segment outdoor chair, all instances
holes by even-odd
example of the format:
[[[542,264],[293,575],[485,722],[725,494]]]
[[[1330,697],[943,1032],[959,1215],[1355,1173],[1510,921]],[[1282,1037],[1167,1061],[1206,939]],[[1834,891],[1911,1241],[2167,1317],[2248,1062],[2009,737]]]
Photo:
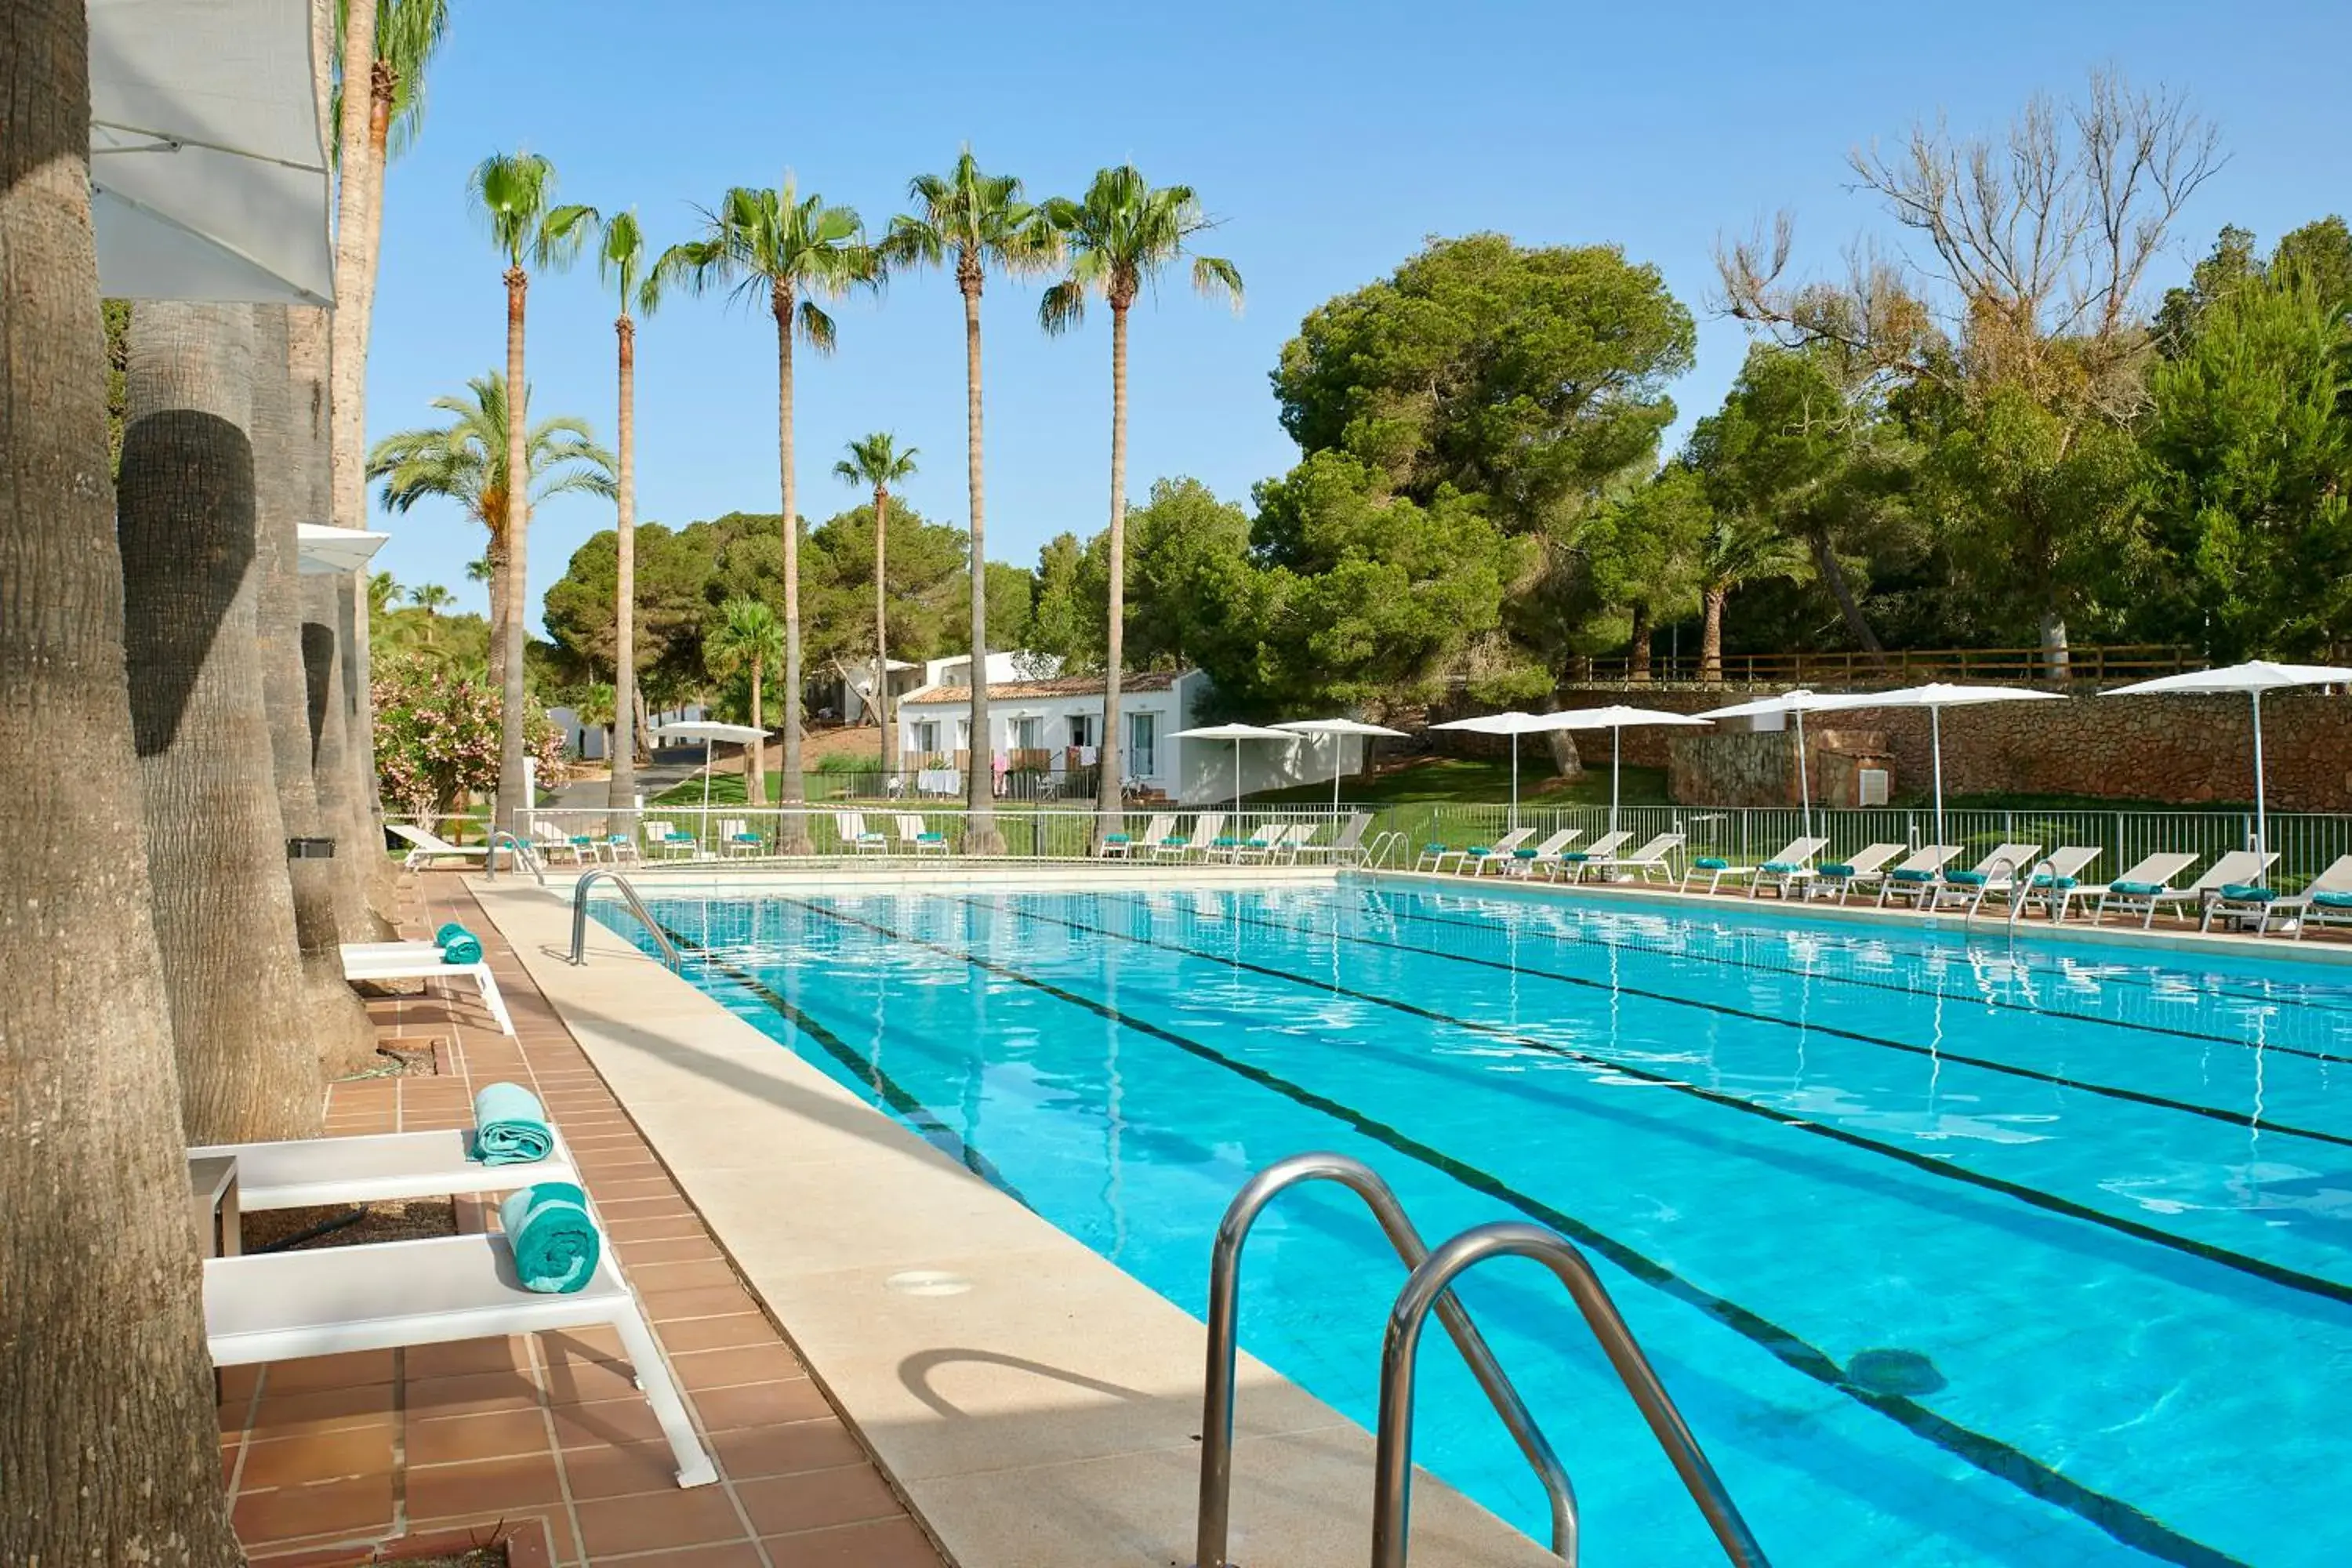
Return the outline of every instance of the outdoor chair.
[[[1443,843],[1431,842],[1424,845],[1416,858],[1413,868],[1414,872],[1441,873],[1445,870],[1448,862],[1460,859],[1466,855],[1466,849],[1452,847]]]
[[[204,1303],[208,1349],[216,1367],[595,1327],[613,1328],[675,1458],[679,1486],[700,1486],[717,1479],[659,1349],[607,1242],[587,1286],[567,1294],[539,1293],[523,1288],[504,1235],[469,1235],[208,1259],[204,1264]]]
[[[2028,913],[2038,903],[2056,921],[2064,906],[2068,891],[2079,885],[2083,872],[2103,851],[2095,847],[2060,847],[2034,864],[2017,899],[2017,913]]]
[[[1630,854],[1587,859],[1579,866],[1579,881],[1584,870],[1599,870],[1608,874],[1633,872],[1646,884],[1654,872],[1664,873],[1669,884],[1674,880],[1668,857],[1685,842],[1685,835],[1678,833],[1658,834]]]
[[[527,837],[532,849],[547,866],[555,865],[557,856],[567,856],[572,865],[586,865],[594,859],[593,840],[586,836],[571,836],[551,829],[533,828]]]
[[[1583,868],[1595,860],[1605,860],[1633,837],[1633,832],[1612,830],[1593,840],[1580,851],[1564,850],[1548,867],[1548,875],[1556,881],[1563,874],[1572,882],[1580,880]]]
[[[651,819],[643,824],[643,830],[648,846],[663,859],[691,858],[699,854],[699,846],[692,835],[679,832],[674,825],[665,819]]]
[[[1363,858],[1363,837],[1372,821],[1371,813],[1357,812],[1349,816],[1331,842],[1327,845],[1300,840],[1292,845],[1293,858],[1311,856],[1324,858],[1335,865],[1344,861],[1356,864]]]
[[[1780,852],[1755,866],[1736,866],[1721,857],[1700,857],[1688,861],[1678,889],[1689,893],[1694,880],[1703,874],[1707,877],[1706,894],[1716,893],[1727,879],[1747,879],[1750,898],[1768,881],[1778,888],[1785,898],[1789,885],[1811,875],[1810,862],[1829,842],[1824,837],[1801,837],[1790,841]]]
[[[1800,890],[1808,900],[1816,895],[1826,898],[1833,889],[1842,906],[1854,887],[1884,881],[1887,864],[1905,853],[1905,845],[1878,842],[1868,846],[1844,861],[1822,863],[1815,867],[1811,876],[1801,884]]]
[[[1221,851],[1222,843],[1228,843],[1223,831],[1228,816],[1223,813],[1203,813],[1196,817],[1190,833],[1176,848],[1176,858],[1196,858],[1205,862]]]
[[[349,982],[380,982],[410,979],[432,981],[470,980],[478,986],[482,1001],[503,1034],[513,1035],[515,1030],[488,963],[455,963],[446,961],[438,945],[430,943],[349,944],[341,952],[345,976]]]
[[[625,862],[642,863],[642,856],[634,838],[625,833],[608,833],[604,841],[604,855],[610,862],[616,865]]]
[[[1972,868],[1942,872],[1929,899],[1929,908],[1939,908],[1948,901],[1965,906],[1969,915],[1978,912],[1988,895],[2010,896],[2039,858],[2040,844],[2005,843],[1999,845]]]
[[[2062,921],[2076,901],[2093,904],[2093,923],[2098,923],[2099,907],[2117,889],[2157,889],[2168,886],[2200,858],[2192,853],[2165,852],[2147,856],[2109,882],[2086,884],[2079,882],[2072,888],[2059,888],[2053,921]]]
[[[1154,851],[1174,834],[1174,818],[1173,814],[1152,814],[1139,837],[1121,831],[1107,835],[1098,850],[1103,858],[1136,859],[1139,849]]]
[[[857,854],[886,853],[889,844],[885,835],[867,829],[862,811],[835,811],[833,815],[836,834],[843,847]]]
[[[420,870],[439,858],[483,859],[488,854],[487,846],[464,846],[454,844],[425,829],[405,824],[387,823],[386,830],[411,846],[403,861],[403,869],[410,871]]]
[[[2092,923],[2098,924],[2111,903],[2123,911],[2138,910],[2144,930],[2149,929],[2158,909],[2168,909],[2186,917],[2193,909],[2201,916],[2203,903],[2230,888],[2252,888],[2278,858],[2275,853],[2240,850],[2223,854],[2194,882],[2183,888],[2126,880],[2115,883],[2101,897]]]
[[[1497,838],[1492,845],[1469,847],[1463,853],[1455,869],[1463,873],[1474,876],[1482,875],[1486,864],[1497,858],[1507,860],[1517,847],[1534,836],[1533,828],[1515,828]]]
[[[945,833],[927,828],[923,816],[915,813],[902,813],[896,816],[898,847],[919,856],[936,854],[944,856],[948,852],[949,847]]]
[[[765,845],[760,835],[750,830],[748,819],[722,819],[719,826],[719,843],[722,856],[728,858],[761,855]]]
[[[507,1192],[545,1181],[580,1181],[572,1154],[557,1132],[551,1152],[541,1159],[492,1165],[475,1157],[470,1129],[443,1129],[432,1131],[190,1147],[188,1160],[233,1156],[237,1162],[237,1197],[240,1213],[334,1205],[350,1205],[430,1197]]]
[[[1888,869],[1879,882],[1877,907],[1885,907],[1890,900],[1914,900],[1917,908],[1926,908],[1940,888],[1943,868],[1962,850],[1959,846],[1927,846],[1912,853],[1897,865]]]
[[[2298,942],[2309,927],[2315,925],[2352,925],[2352,855],[2340,857],[2294,896],[2275,901],[2266,912],[2272,921],[2290,912],[2294,915],[2293,933]]]
[[[2301,924],[2316,909],[2330,907],[2352,916],[2352,855],[2339,857],[2294,896],[2283,896],[2267,887],[2249,886],[2224,887],[2204,905],[2200,929],[2210,931],[2217,919],[2252,921],[2255,935],[2266,935],[2273,921],[2284,930],[2293,928],[2299,937]],[[2323,906],[2320,900],[2332,899],[2342,901],[2335,906]]]
[[[1244,837],[1234,835],[1223,835],[1213,839],[1209,858],[1223,859],[1232,864],[1239,864],[1244,858],[1270,859],[1275,847],[1288,837],[1288,824],[1268,822],[1260,824]]]
[[[1514,847],[1507,857],[1490,857],[1481,861],[1476,874],[1482,875],[1488,865],[1497,866],[1505,877],[1528,877],[1536,865],[1556,859],[1570,842],[1579,836],[1578,829],[1561,828],[1555,831],[1531,847],[1524,845]]]

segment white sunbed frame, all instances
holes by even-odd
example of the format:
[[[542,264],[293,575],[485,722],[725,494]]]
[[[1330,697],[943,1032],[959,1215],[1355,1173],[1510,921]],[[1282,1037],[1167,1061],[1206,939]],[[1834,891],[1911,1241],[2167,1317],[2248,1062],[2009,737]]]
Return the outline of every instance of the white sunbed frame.
[[[460,1194],[509,1192],[547,1181],[581,1183],[569,1148],[551,1123],[554,1142],[547,1158],[493,1165],[471,1157],[473,1130],[464,1129],[296,1140],[188,1148],[187,1158],[232,1157],[237,1161],[238,1207],[241,1213],[339,1204],[352,1205]]]
[[[1755,898],[1765,878],[1770,876],[1785,899],[1790,883],[1811,876],[1810,862],[1830,843],[1826,837],[1802,837],[1790,841],[1782,851],[1754,866],[1727,865],[1705,868],[1709,879],[1706,893],[1716,894],[1725,879],[1747,879],[1748,897]],[[1689,893],[1693,880],[1703,869],[1694,860],[1687,863],[1677,890]],[[1789,871],[1767,871],[1770,866],[1790,866]]]
[[[422,869],[433,860],[452,858],[462,859],[485,859],[488,852],[488,846],[462,846],[451,843],[426,830],[405,824],[388,823],[385,829],[412,846],[403,862],[404,869],[411,871]]]
[[[1556,861],[1570,843],[1581,835],[1579,829],[1560,828],[1547,836],[1530,849],[1523,845],[1513,848],[1507,855],[1491,855],[1479,860],[1474,875],[1482,877],[1489,866],[1496,867],[1505,878],[1531,877],[1535,866]]]
[[[717,1478],[656,1342],[608,1247],[586,1288],[569,1294],[539,1293],[523,1289],[503,1235],[463,1235],[361,1246],[215,1258],[203,1265],[207,1342],[215,1367],[601,1326],[614,1328],[675,1458],[680,1487],[707,1485]]]
[[[1967,880],[1947,868],[1938,873],[1929,908],[1939,909],[1948,900],[1965,905],[1970,916],[1979,911],[1987,896],[1996,893],[2012,897],[2019,883],[2028,878],[2031,867],[2040,860],[2042,845],[2016,842],[2000,844],[1963,874]]]
[[[2200,921],[2200,931],[2210,931],[2215,918],[2253,919],[2255,935],[2267,935],[2273,920],[2283,921],[2285,916],[2294,915],[2295,934],[2300,937],[2302,922],[2326,907],[2315,902],[2316,893],[2352,893],[2352,855],[2341,856],[2296,893],[2269,900],[2232,899],[2218,893],[2206,903]],[[2352,910],[2328,911],[2352,917]],[[2333,923],[2323,917],[2322,923]]]
[[[436,943],[413,943],[344,944],[341,952],[346,981],[352,982],[414,979],[433,980],[469,979],[476,984],[484,1004],[506,1036],[516,1033],[488,963],[451,963],[445,961]]]
[[[1960,846],[1925,846],[1905,858],[1899,865],[1885,869],[1878,879],[1877,907],[1885,908],[1890,896],[1899,893],[1919,899],[1918,909],[1930,908],[1943,885],[1941,878],[1945,866],[1962,850]],[[1922,879],[1898,873],[1926,872]]]
[[[1831,875],[1817,865],[1800,890],[1807,901],[1817,896],[1826,899],[1833,889],[1842,906],[1856,887],[1884,880],[1886,865],[1906,854],[1906,845],[1875,842],[1843,860],[1830,862],[1851,868],[1846,875]]]
[[[1548,879],[1558,880],[1564,872],[1571,883],[1580,880],[1582,868],[1594,860],[1606,860],[1634,836],[1630,830],[1612,830],[1593,840],[1580,851],[1563,849],[1559,857],[1546,866]]]
[[[1328,857],[1331,864],[1338,865],[1344,859],[1360,862],[1364,853],[1363,838],[1373,819],[1370,813],[1354,812],[1347,817],[1331,843],[1320,845],[1302,840],[1294,842],[1290,849],[1294,860],[1303,856]]]
[[[2016,894],[2018,913],[2029,913],[2038,900],[2054,922],[2060,918],[2072,889],[2061,885],[2071,879],[2078,881],[2083,871],[2104,852],[2098,847],[2060,847],[2038,860],[2022,874],[2021,890]],[[2039,879],[2046,876],[2051,879],[2045,884]]]
[[[1506,867],[1506,874],[1532,879],[1538,869],[1543,871],[1548,879],[1555,878],[1559,870],[1566,862],[1566,858],[1571,851],[1570,847],[1582,835],[1582,829],[1570,829],[1559,844],[1547,852],[1539,845],[1537,853],[1524,859],[1514,855],[1511,864]]]
[[[2107,882],[2079,884],[2073,889],[2062,889],[2053,921],[2063,921],[2076,900],[2094,904],[2093,923],[2097,923],[2096,905],[2107,896],[2116,881],[2136,881],[2168,886],[2172,879],[2195,863],[2199,857],[2194,853],[2161,852],[2146,856]]]
[[[1512,829],[1496,838],[1491,845],[1469,847],[1461,851],[1456,869],[1459,873],[1475,877],[1483,875],[1486,865],[1491,862],[1508,860],[1516,849],[1534,837],[1536,830],[1528,826]]]
[[[2160,905],[2184,906],[2180,911],[2185,917],[2189,904],[2200,906],[2224,885],[2251,882],[2260,878],[2278,858],[2277,854],[2239,850],[2222,854],[2196,881],[2179,889],[2167,885],[2154,894],[2117,892],[2111,886],[2102,892],[2093,916],[2093,925],[2100,924],[2110,904],[2127,912],[2136,910],[2141,914],[2143,929],[2149,929]]]
[[[1685,841],[1685,836],[1679,833],[1658,834],[1627,856],[1609,855],[1575,863],[1576,879],[1580,884],[1584,871],[1594,870],[1602,872],[1636,871],[1643,882],[1649,883],[1653,870],[1664,872],[1669,885],[1675,880],[1669,858]]]

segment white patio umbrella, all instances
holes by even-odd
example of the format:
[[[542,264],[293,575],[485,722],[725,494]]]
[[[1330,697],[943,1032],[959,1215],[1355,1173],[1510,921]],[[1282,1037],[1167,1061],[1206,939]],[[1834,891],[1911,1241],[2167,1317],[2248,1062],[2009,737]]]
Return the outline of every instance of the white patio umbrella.
[[[1234,774],[1234,805],[1238,807],[1241,797],[1240,746],[1243,742],[1248,740],[1268,740],[1295,743],[1299,736],[1285,730],[1238,723],[1192,728],[1173,732],[1172,738],[1229,741],[1233,742]]]
[[[382,545],[389,540],[391,534],[300,522],[298,527],[299,573],[303,574],[331,574],[364,570]]]
[[[89,0],[90,183],[100,289],[109,297],[328,306],[333,298],[330,173],[315,93],[310,0]]]
[[[1345,718],[1286,721],[1279,723],[1274,728],[1300,734],[1364,737],[1368,740],[1380,737],[1406,738],[1406,732]],[[1335,816],[1339,805],[1340,776],[1336,744],[1333,763],[1333,805]]]
[[[1844,706],[1856,710],[1887,707],[1925,707],[1930,711],[1937,844],[1946,844],[1940,742],[1940,712],[1944,708],[2007,701],[2056,700],[2063,694],[2045,690],[1994,686],[1977,686],[1931,682],[1921,686],[1882,692],[1851,694]]]
[[[1829,710],[1853,706],[1857,700],[1851,695],[1817,693],[1799,688],[1775,697],[1749,701],[1704,712],[1697,717],[1714,721],[1735,718],[1793,715],[1795,721],[1796,749],[1800,778],[1801,832],[1810,837],[1810,784],[1807,764],[1804,721],[1807,712]]]
[[[1570,728],[1565,713],[1531,713],[1514,710],[1429,725],[1431,730],[1456,730],[1468,732],[1505,735],[1511,737],[1511,790],[1509,827],[1517,828],[1518,791],[1517,786],[1518,737],[1524,734],[1544,733]]]
[[[2256,815],[2255,848],[2266,850],[2266,817],[2260,697],[2264,690],[2304,686],[2352,683],[2352,668],[2284,664],[2257,660],[2231,666],[2152,679],[2112,689],[2101,695],[2244,693],[2251,699],[2252,724],[2252,756]]]
[[[1619,770],[1622,727],[1660,726],[1707,727],[1710,721],[1696,716],[1617,705],[1595,709],[1579,710],[1554,716],[1566,721],[1560,727],[1571,730],[1610,729],[1612,737],[1612,793],[1609,830],[1616,831],[1619,797]]]
[[[651,728],[647,732],[650,737],[669,740],[702,740],[706,752],[703,809],[707,812],[709,805],[710,775],[713,742],[725,741],[747,745],[766,740],[768,731],[756,728],[711,721],[682,721]]]

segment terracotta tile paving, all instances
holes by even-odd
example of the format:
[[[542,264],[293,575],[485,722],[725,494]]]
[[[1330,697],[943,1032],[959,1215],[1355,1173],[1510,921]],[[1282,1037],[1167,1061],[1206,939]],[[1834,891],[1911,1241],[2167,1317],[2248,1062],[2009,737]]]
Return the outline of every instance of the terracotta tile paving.
[[[589,1062],[453,874],[407,879],[415,935],[457,918],[480,932],[519,1034],[500,1036],[473,995],[369,1000],[380,1036],[414,1047],[436,1039],[444,1076],[362,1080],[332,1087],[325,1113],[330,1135],[470,1126],[474,1088],[499,1078],[529,1084],[565,1131],[617,1252],[722,1474],[717,1484],[682,1491],[653,1415],[629,1380],[609,1330],[552,1333],[281,1363],[225,1373],[219,1421],[235,1521],[254,1563],[286,1568],[371,1562],[377,1552],[506,1537],[517,1568],[941,1568],[941,1555],[748,1291]],[[482,1229],[484,1205],[460,1201],[460,1227]]]

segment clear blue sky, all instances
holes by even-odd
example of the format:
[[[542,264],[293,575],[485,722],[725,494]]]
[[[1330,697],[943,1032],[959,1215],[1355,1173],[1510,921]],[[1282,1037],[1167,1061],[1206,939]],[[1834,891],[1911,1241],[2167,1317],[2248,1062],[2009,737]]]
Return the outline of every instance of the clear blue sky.
[[[2183,88],[2221,129],[2230,163],[2192,204],[2157,286],[2177,279],[2225,221],[2275,234],[2347,204],[2338,174],[2352,124],[2342,79],[2352,14],[2339,0],[2230,8],[2182,1],[1982,0],[1963,9],[1864,5],[1342,4],[1316,0],[1109,8],[1020,3],[811,7],[758,0],[577,0],[459,4],[417,145],[392,169],[370,383],[371,437],[425,420],[428,399],[504,361],[501,266],[465,206],[465,173],[489,151],[526,146],[554,160],[563,199],[637,210],[656,247],[688,236],[698,203],[795,171],[803,188],[856,206],[877,230],[900,207],[910,174],[945,167],[967,140],[988,169],[1024,176],[1034,196],[1076,191],[1097,166],[1130,158],[1156,183],[1190,182],[1222,222],[1206,247],[1236,261],[1248,285],[1240,318],[1175,286],[1138,312],[1133,337],[1130,494],[1158,476],[1192,473],[1231,499],[1294,461],[1265,380],[1283,342],[1317,303],[1386,274],[1429,235],[1498,229],[1525,243],[1612,243],[1656,266],[1700,321],[1698,368],[1674,389],[1684,425],[1717,405],[1744,354],[1744,330],[1708,313],[1714,241],[1787,205],[1797,215],[1801,265],[1834,269],[1841,247],[1879,219],[1846,185],[1845,152],[1942,110],[1959,130],[1997,128],[2036,89],[2070,92],[2095,65]],[[902,277],[883,299],[841,304],[835,357],[802,356],[797,389],[801,511],[818,521],[854,500],[830,475],[845,438],[887,428],[923,454],[908,499],[933,520],[964,521],[962,338],[953,285],[938,274]],[[677,298],[639,332],[638,518],[669,523],[779,506],[772,323],[713,299]],[[1055,341],[1035,330],[1034,288],[994,281],[986,300],[990,555],[1026,563],[1053,533],[1101,529],[1108,506],[1108,321]],[[614,304],[587,265],[532,285],[530,368],[538,411],[584,414],[609,442],[614,427]],[[479,605],[462,571],[482,540],[451,508],[400,518],[381,562],[407,584],[436,580]],[[539,512],[530,543],[531,610],[582,540],[612,521],[609,504],[571,497]]]

